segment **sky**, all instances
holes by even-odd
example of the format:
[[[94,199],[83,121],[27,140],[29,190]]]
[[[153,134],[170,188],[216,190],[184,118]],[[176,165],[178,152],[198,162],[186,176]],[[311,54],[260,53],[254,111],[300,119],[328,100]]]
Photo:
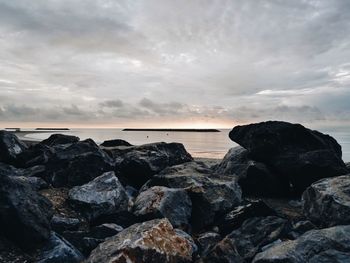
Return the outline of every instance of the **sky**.
[[[0,0],[0,125],[20,127],[58,126],[77,127],[231,127],[236,124],[254,122],[274,119],[305,123],[350,123],[350,0],[342,0],[131,0]]]

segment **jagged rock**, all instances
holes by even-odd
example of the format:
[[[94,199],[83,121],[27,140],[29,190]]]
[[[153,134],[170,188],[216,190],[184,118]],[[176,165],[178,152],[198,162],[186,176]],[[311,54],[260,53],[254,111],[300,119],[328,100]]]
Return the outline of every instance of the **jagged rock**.
[[[0,162],[3,162],[9,164],[16,164],[18,155],[27,149],[27,145],[23,142],[18,139],[17,136],[12,133],[7,131],[1,130],[0,133]]]
[[[79,219],[75,218],[64,217],[56,215],[52,217],[51,222],[51,227],[55,232],[62,233],[63,231],[72,230],[77,230],[79,227],[81,223]]]
[[[18,180],[14,177],[10,177],[3,175],[0,178],[0,232],[8,238],[20,246],[25,249],[30,249],[42,243],[48,239],[50,235],[50,219],[52,215],[51,204],[48,200],[36,192],[34,190],[28,183]]]
[[[217,223],[216,223],[219,227],[221,234],[226,235],[242,225],[243,222],[248,219],[254,217],[259,217],[276,215],[275,211],[268,206],[263,200],[259,200],[257,201],[252,201],[246,204],[237,207],[219,219]]]
[[[239,146],[229,149],[229,152],[224,157],[220,164],[215,167],[215,173],[223,175],[229,175],[235,177],[241,188],[244,195],[267,196],[281,196],[289,193],[289,184],[271,172],[266,165],[260,162],[257,162],[249,158],[249,151]]]
[[[327,257],[336,259],[340,262],[349,262],[347,261],[340,261],[340,259],[350,252],[350,226],[338,226],[319,230],[312,230],[307,232],[297,239],[292,241],[286,241],[276,245],[256,255],[252,263],[301,263],[310,262],[314,263],[325,262],[338,262],[336,261],[326,261]]]
[[[200,252],[201,256],[203,256],[207,254],[222,238],[221,235],[215,232],[205,232],[198,236],[198,237],[196,240],[199,247]]]
[[[299,221],[292,224],[292,228],[291,232],[289,232],[287,236],[292,239],[295,239],[299,237],[306,232],[310,230],[316,229],[316,226],[311,222],[307,220],[302,220],[304,221]]]
[[[166,217],[174,227],[188,228],[189,222],[191,215],[192,203],[186,191],[182,189],[175,189],[159,186],[154,186],[145,191],[141,192],[138,196],[135,201],[134,208],[134,214],[142,219],[147,220]]]
[[[33,145],[21,153],[18,157],[18,166],[26,168],[38,165],[44,165],[53,157],[55,153],[55,149],[52,147],[40,143]]]
[[[194,242],[186,235],[179,234],[179,232],[174,230],[168,219],[155,219],[155,220],[133,225],[115,236],[100,244],[96,249],[92,251],[90,256],[86,261],[87,263],[112,262],[116,263],[133,262],[152,262],[157,263],[184,262],[192,262],[192,258],[194,253]]]
[[[200,162],[189,162],[184,164],[173,166],[165,169],[160,173],[154,176],[142,189],[143,190],[153,186],[165,186],[171,188],[179,188],[186,189],[192,201],[192,215],[191,222],[195,230],[199,230],[213,223],[217,218],[219,216],[223,215],[230,210],[241,203],[241,191],[238,185],[231,177],[219,176],[213,175],[211,170],[204,164]]]
[[[29,184],[35,191],[37,191],[48,188],[48,184],[42,179],[37,177],[29,177],[21,176],[17,176],[13,178],[15,179],[22,182]]]
[[[69,191],[69,200],[75,209],[81,212],[88,220],[92,221],[96,219],[101,216],[108,215],[122,211],[126,211],[128,208],[128,197],[123,186],[121,184],[118,179],[113,172],[107,172],[96,178],[90,182],[86,184],[81,186],[77,186],[73,188]]]
[[[310,263],[348,263],[350,258],[350,252],[344,252],[332,249],[328,250],[327,250],[313,257],[309,262]]]
[[[273,121],[266,122],[234,127],[229,135],[231,139],[248,150],[250,156],[253,160],[265,163],[280,177],[280,180],[292,186],[292,190],[297,194],[301,194],[310,184],[322,178],[337,176],[348,173],[342,158],[341,147],[333,137],[325,135],[317,131],[313,131],[306,128],[299,124],[293,124],[285,122]]]
[[[115,140],[110,140],[104,141],[101,145],[101,146],[106,147],[111,147],[128,146],[133,146],[133,145],[126,141],[121,139],[113,139]]]
[[[273,216],[266,217],[254,217],[246,220],[241,227],[233,231],[215,246],[208,254],[205,258],[204,262],[237,262],[228,260],[232,254],[240,263],[243,258],[244,262],[249,262],[261,249],[261,248],[287,234],[290,227],[287,220],[285,219]]]
[[[38,263],[58,263],[62,262],[67,263],[78,263],[83,261],[84,259],[83,255],[73,246],[67,241],[63,238],[57,235],[53,231],[48,242],[43,249],[39,257]]]
[[[187,152],[182,144],[178,143],[167,143],[162,142],[158,143],[147,144],[139,146],[123,147],[117,147],[106,150],[108,152],[116,159],[116,168],[124,185],[130,185],[139,188],[155,174],[169,166],[180,164],[185,162],[192,161],[191,155]]]
[[[349,174],[350,172],[350,162],[346,162],[348,163],[345,163],[347,170],[348,168]]]
[[[49,146],[53,146],[63,144],[71,144],[80,141],[80,138],[75,136],[60,134],[53,134],[48,138],[44,140],[41,142],[39,143],[41,144]]]
[[[323,226],[345,225],[350,223],[350,174],[342,176],[320,180],[310,186],[304,193],[302,197],[303,201],[303,213],[312,221]]]

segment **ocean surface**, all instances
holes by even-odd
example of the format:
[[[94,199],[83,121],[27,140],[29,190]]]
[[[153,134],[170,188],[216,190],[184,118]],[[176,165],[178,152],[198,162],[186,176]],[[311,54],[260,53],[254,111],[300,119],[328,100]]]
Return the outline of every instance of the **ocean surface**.
[[[69,131],[65,131],[42,133],[29,133],[25,135],[25,138],[35,140],[42,140],[47,138],[54,133],[61,133],[78,136],[81,139],[92,138],[95,142],[100,143],[106,140],[115,139],[123,139],[133,144],[137,145],[155,142],[178,142],[183,143],[187,151],[191,153],[193,157],[214,158],[222,158],[230,148],[238,145],[231,141],[228,136],[230,129],[221,130],[221,132],[212,132],[208,133],[200,132],[167,132],[145,131],[123,131],[120,129],[72,129]],[[320,132],[326,133],[332,136],[341,144],[343,152],[343,160],[350,163],[350,130],[344,129],[335,130],[319,129]]]

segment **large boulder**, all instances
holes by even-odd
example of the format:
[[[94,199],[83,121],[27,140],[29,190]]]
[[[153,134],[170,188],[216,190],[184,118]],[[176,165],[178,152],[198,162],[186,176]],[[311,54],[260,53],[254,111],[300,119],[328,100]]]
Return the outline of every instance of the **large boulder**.
[[[39,143],[41,144],[49,146],[52,146],[66,144],[70,144],[78,142],[81,139],[78,137],[69,135],[59,134],[53,134],[48,138],[44,140],[41,142]]]
[[[191,161],[193,160],[190,154],[185,150],[183,145],[179,143],[167,143],[162,142],[158,143],[152,143],[139,146],[123,147],[117,147],[106,149],[116,160],[116,171],[120,173],[121,179],[125,185],[130,185],[138,188],[140,187],[155,174],[169,166],[180,164]]]
[[[260,123],[234,127],[229,135],[232,140],[245,148],[249,151],[249,155],[253,160],[265,163],[284,181],[292,186],[293,191],[297,194],[301,194],[310,184],[322,178],[338,176],[347,173],[347,169],[342,159],[342,154],[341,147],[333,137],[306,128],[299,124],[293,124],[285,122],[273,121]]]
[[[221,235],[215,232],[211,231],[209,232],[205,232],[201,234],[196,238],[196,242],[200,251],[200,255],[203,256],[207,255],[210,250],[222,239]]]
[[[167,219],[155,219],[155,220],[133,225],[101,244],[94,250],[92,251],[90,257],[85,261],[88,263],[111,262],[117,263],[134,262],[143,262],[166,263],[177,262],[181,263],[192,262],[192,258],[195,251],[193,240],[187,235],[180,233],[180,231],[175,230]]]
[[[73,187],[69,192],[69,200],[73,207],[77,210],[81,212],[88,220],[92,221],[102,216],[113,214],[119,212],[128,210],[128,197],[123,186],[121,184],[118,179],[113,172],[107,172],[96,178],[90,182],[84,185],[80,186]]]
[[[12,133],[7,131],[1,130],[0,133],[0,162],[2,162],[10,164],[16,164],[18,155],[27,149],[27,145],[23,142],[18,139],[17,136]]]
[[[25,168],[26,168],[38,165],[44,165],[54,156],[55,152],[56,152],[54,148],[44,144],[39,143],[31,146],[20,154],[19,153],[18,160],[18,166]]]
[[[350,174],[342,176],[323,179],[313,184],[304,192],[302,197],[303,201],[303,213],[312,221],[323,226],[345,225],[350,224]]]
[[[302,263],[309,262],[316,263],[325,262],[329,263],[334,262],[349,262],[349,257],[346,258],[345,255],[349,255],[350,249],[350,226],[336,226],[334,227],[318,230],[312,230],[307,232],[297,239],[293,241],[286,241],[271,247],[255,256],[253,263]],[[342,261],[341,259],[346,259]]]
[[[241,203],[241,190],[237,183],[230,177],[213,175],[212,170],[207,167],[204,163],[198,162],[189,162],[184,164],[173,166],[165,169],[160,173],[156,175],[144,185],[143,189],[153,186],[165,186],[171,188],[179,188],[186,189],[192,201],[192,217],[191,221],[194,229],[196,231],[212,224],[219,216],[223,215]]]
[[[187,193],[184,189],[177,189],[169,188],[161,186],[154,186],[140,193],[136,199],[134,205],[134,214],[142,219],[147,220],[166,217],[174,227],[187,228],[191,217],[192,202]]]
[[[103,142],[100,146],[107,147],[111,147],[128,146],[133,146],[133,145],[126,141],[121,139],[114,139],[112,140],[108,140]]]
[[[267,196],[285,195],[289,193],[289,183],[273,173],[264,163],[255,161],[250,158],[248,150],[240,146],[238,146],[229,150],[228,152],[224,157],[220,164],[215,167],[215,173],[223,175],[229,175],[235,177],[241,188],[244,195]]]
[[[17,179],[16,177],[10,177],[3,175],[0,178],[0,232],[8,238],[20,246],[25,249],[30,249],[46,241],[50,235],[50,220],[52,215],[51,204],[48,200],[39,194],[27,183]]]

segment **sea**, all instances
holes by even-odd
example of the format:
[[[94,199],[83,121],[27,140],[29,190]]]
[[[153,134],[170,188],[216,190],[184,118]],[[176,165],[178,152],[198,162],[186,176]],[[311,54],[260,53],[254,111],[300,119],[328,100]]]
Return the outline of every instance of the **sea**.
[[[31,140],[42,140],[47,138],[54,133],[60,133],[77,136],[81,139],[91,138],[98,144],[106,140],[115,139],[122,139],[127,141],[132,144],[137,145],[145,144],[155,142],[178,142],[184,144],[185,148],[194,157],[210,158],[219,159],[223,158],[230,148],[237,146],[237,144],[231,141],[228,136],[230,129],[223,129],[218,132],[171,132],[149,131],[124,131],[121,129],[71,129],[68,131],[35,132],[26,134],[24,138]],[[325,129],[317,129],[321,132],[326,133],[334,137],[342,147],[343,155],[343,160],[346,162],[350,162],[350,129],[333,129],[329,130]]]

